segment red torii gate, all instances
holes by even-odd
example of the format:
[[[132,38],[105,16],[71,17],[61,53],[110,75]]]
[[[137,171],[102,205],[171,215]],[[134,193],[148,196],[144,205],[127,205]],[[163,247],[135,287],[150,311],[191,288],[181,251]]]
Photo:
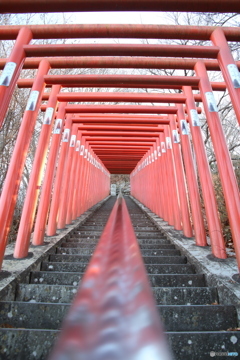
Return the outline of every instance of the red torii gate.
[[[30,12],[34,13],[41,12],[62,12],[85,11],[165,11],[177,11],[179,12],[192,11],[192,2],[189,0],[178,0],[177,4],[174,0],[149,0],[146,4],[146,0],[125,0],[120,2],[116,0],[83,0],[79,1],[73,0],[68,0],[67,4],[64,0],[49,0],[43,3],[41,0],[35,0],[34,3],[30,0],[1,0],[1,12],[14,13],[23,13]],[[238,0],[229,0],[226,4],[226,0],[219,0],[217,4],[214,0],[199,0],[194,6],[194,11],[199,12],[217,12],[219,13],[240,12],[240,6]]]
[[[215,237],[221,239],[221,233],[214,194],[199,126],[194,100],[203,102],[209,125],[217,158],[234,237],[236,242],[240,232],[236,219],[239,215],[239,196],[236,185],[236,181],[229,157],[211,90],[224,90],[227,86],[237,115],[240,119],[239,102],[239,88],[235,86],[233,78],[237,76],[237,68],[228,47],[224,34],[232,40],[239,34],[237,29],[194,28],[179,27],[179,38],[211,38],[213,46],[204,47],[200,46],[140,45],[28,45],[33,36],[37,37],[44,33],[47,39],[54,31],[59,35],[66,28],[60,26],[57,31],[50,27],[33,26],[29,28],[8,27],[5,35],[0,31],[2,37],[10,37],[19,33],[14,49],[6,63],[3,73],[0,94],[3,99],[1,113],[3,119],[16,82],[20,88],[32,86],[32,90],[23,121],[20,138],[16,146],[12,164],[19,164],[18,169],[11,165],[2,196],[2,205],[5,209],[8,202],[7,193],[15,196],[30,137],[26,138],[26,129],[33,128],[38,110],[41,105],[41,99],[48,99],[43,129],[40,139],[33,172],[31,178],[27,199],[35,199],[29,209],[29,201],[27,201],[20,227],[15,253],[16,257],[27,256],[28,246],[23,246],[22,239],[29,243],[33,217],[35,212],[37,195],[36,187],[42,176],[40,169],[46,158],[46,154],[51,128],[50,124],[59,101],[62,105],[57,108],[62,121],[66,113],[69,120],[66,134],[71,135],[70,145],[83,141],[85,158],[94,163],[92,149],[101,157],[100,149],[113,151],[114,146],[106,140],[102,145],[86,138],[119,136],[120,141],[125,137],[133,137],[138,141],[142,132],[130,130],[132,120],[137,129],[141,123],[139,115],[122,121],[128,124],[128,130],[122,127],[119,132],[109,131],[112,119],[121,123],[122,115],[114,118],[113,113],[146,113],[169,114],[164,121],[168,123],[155,139],[154,128],[143,127],[144,137],[151,137],[152,147],[127,144],[128,150],[132,147],[132,154],[144,155],[146,149],[151,149],[147,159],[157,160],[161,153],[160,148],[170,136],[169,131],[186,131],[183,127],[185,117],[181,103],[185,103],[197,158],[202,187],[205,194],[205,205],[208,209],[207,213],[213,246],[213,252],[215,256],[224,258],[226,255],[222,239],[214,248]],[[35,81],[26,79],[18,80],[25,56],[74,55],[81,53],[85,55],[84,66],[93,67],[105,62],[105,68],[111,61],[115,64],[120,61],[123,67],[146,66],[148,59],[114,59],[113,56],[173,56],[194,56],[198,59],[182,59],[177,66],[178,59],[149,59],[152,65],[181,68],[194,68],[196,75],[192,77],[174,76],[101,75],[57,76],[47,74],[50,67],[50,61],[37,59],[26,59],[25,66],[36,67],[39,63],[39,70]],[[181,89],[183,93],[178,95],[108,94],[75,94],[72,99],[69,94],[60,94],[60,88],[65,87],[73,87],[96,86],[100,87],[163,88]],[[177,27],[161,27],[161,36],[158,26],[133,26],[129,28],[122,26],[112,26],[109,31],[110,37],[120,33],[121,37],[129,36],[139,31],[154,38],[162,37],[167,33],[176,36]],[[165,107],[161,106],[88,106],[68,105],[66,101],[142,101],[170,102],[172,106]],[[70,181],[71,187],[76,187],[72,162],[78,164],[74,151],[72,149],[63,151],[62,169],[66,168],[71,177]],[[195,212],[195,226],[197,242],[202,245],[206,244],[205,233],[200,218],[200,203],[193,205],[193,195],[191,203],[193,213]],[[175,167],[179,169],[179,149],[174,151],[174,158],[168,154],[169,146],[163,168],[167,169],[167,164],[171,164],[168,176],[174,179]],[[3,252],[6,244],[6,238],[14,207],[14,199],[2,220]],[[190,159],[190,148],[186,141],[182,139],[182,149],[189,178],[193,179],[193,168]],[[225,83],[210,83],[205,70],[209,68],[222,70]],[[70,27],[69,31],[78,37],[86,31],[85,37],[89,37],[97,27],[94,26]],[[171,206],[176,220],[171,218],[171,211],[166,212],[166,219],[178,228],[181,222],[173,202]],[[75,66],[80,60],[50,59],[57,66]],[[122,167],[121,162],[116,166],[111,158],[103,157],[106,166],[113,172]],[[171,199],[180,197],[177,186],[181,184],[180,177],[173,184]],[[60,205],[60,227],[64,225],[68,210]],[[59,135],[51,159],[52,165],[56,164],[57,150],[59,146]],[[134,168],[136,159],[123,166],[125,170]],[[52,85],[52,90],[50,95],[44,93],[44,85]],[[100,26],[101,37],[107,37],[106,26]],[[97,57],[92,59],[88,56],[111,55],[106,61]],[[196,194],[196,183],[191,191],[192,186],[188,180],[189,193]],[[96,123],[109,124],[98,132]],[[87,126],[83,119],[81,127],[81,112],[86,122],[95,124]],[[216,60],[199,60],[199,57],[215,58]],[[193,94],[192,89],[200,89],[200,94]],[[160,124],[156,116],[147,116],[155,121]],[[76,204],[67,206],[75,206],[73,213],[77,215]],[[71,203],[73,200],[73,189],[70,193]],[[3,76],[9,76],[11,85],[5,85],[10,81]],[[67,153],[69,159],[67,163],[64,158]],[[225,162],[221,165],[223,153]],[[158,209],[157,204],[153,204],[154,209]],[[142,167],[145,160],[139,161]],[[98,117],[94,113],[103,113]],[[119,153],[119,149],[115,147],[115,152]],[[31,225],[26,228],[26,221]],[[165,183],[169,193],[169,185]],[[108,118],[105,113],[111,113]],[[65,194],[67,184],[65,179]],[[51,172],[51,185],[53,180]],[[136,170],[133,177],[137,176]],[[71,214],[67,218],[72,219]]]

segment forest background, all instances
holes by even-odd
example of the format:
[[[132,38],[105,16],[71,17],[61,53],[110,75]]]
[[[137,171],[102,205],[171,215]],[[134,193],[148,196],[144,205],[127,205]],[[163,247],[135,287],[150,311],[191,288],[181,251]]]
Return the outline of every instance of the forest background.
[[[133,23],[156,24],[211,26],[240,26],[240,14],[194,13],[122,13],[112,14],[96,13],[88,14],[82,13],[62,14],[26,14],[22,15],[6,14],[0,15],[0,25],[62,24],[81,23]],[[3,186],[24,110],[29,96],[30,89],[16,89],[13,96],[3,127],[0,131],[0,195]],[[240,187],[240,130],[227,92],[216,93],[219,112],[238,181]],[[200,115],[201,127],[209,163],[212,174],[225,241],[227,246],[232,248],[233,246],[225,204],[211,140],[204,112]],[[9,241],[14,241],[16,237],[29,179],[43,119],[43,113],[40,112],[25,165]],[[52,69],[50,74],[128,74],[128,69]],[[157,75],[184,75],[189,76],[194,75],[193,70],[171,70],[135,69],[134,74]],[[31,43],[39,44],[60,43],[99,43],[109,41],[105,39],[91,39],[78,39],[57,40],[35,40]],[[179,40],[154,40],[133,40],[144,43],[165,43],[189,45],[208,45],[209,41]],[[111,183],[117,183],[118,190],[121,186],[126,194],[130,192],[129,175],[111,175]],[[7,58],[13,46],[13,41],[0,41],[0,58]],[[231,42],[230,44],[235,61],[240,59],[240,43]],[[127,91],[127,89],[87,88],[80,91]],[[34,78],[36,70],[22,70],[21,78]],[[211,71],[209,75],[211,81],[223,81],[220,73]],[[113,43],[125,43],[130,40],[111,39]],[[129,89],[141,92],[154,92],[150,89]],[[207,225],[203,200],[202,207],[205,223],[207,230]],[[154,89],[155,93],[162,91]],[[196,174],[198,168],[195,162]]]

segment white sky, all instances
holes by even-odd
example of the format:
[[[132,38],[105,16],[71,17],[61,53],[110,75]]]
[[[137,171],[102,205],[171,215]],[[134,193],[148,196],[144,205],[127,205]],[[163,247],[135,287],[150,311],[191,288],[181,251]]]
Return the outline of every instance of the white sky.
[[[82,24],[169,24],[170,22],[168,17],[169,13],[155,12],[97,12],[93,12],[91,13],[75,13],[71,14],[71,22]]]
[[[170,24],[174,22],[169,19],[172,13],[156,12],[80,12],[76,13],[59,13],[37,14],[20,14],[16,15],[14,20],[15,24],[24,24],[26,17],[30,19],[31,24],[40,24],[47,23],[51,24],[57,23],[61,23],[90,24]]]

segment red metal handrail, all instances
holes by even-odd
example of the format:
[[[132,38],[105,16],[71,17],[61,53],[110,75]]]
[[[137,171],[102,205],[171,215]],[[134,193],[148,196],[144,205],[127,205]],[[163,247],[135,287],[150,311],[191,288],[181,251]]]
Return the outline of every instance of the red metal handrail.
[[[78,292],[63,324],[63,329],[52,353],[49,358],[50,360],[63,359],[111,360],[120,359],[136,360],[140,359],[153,360],[167,360],[172,358],[169,350],[147,278],[146,273],[140,251],[124,198],[120,196],[115,204],[91,261],[84,276]]]

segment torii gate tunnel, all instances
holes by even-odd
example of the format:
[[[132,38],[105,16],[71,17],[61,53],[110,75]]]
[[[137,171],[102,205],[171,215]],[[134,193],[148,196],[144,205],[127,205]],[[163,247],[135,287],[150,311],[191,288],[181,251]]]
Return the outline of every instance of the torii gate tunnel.
[[[206,214],[213,257],[223,259],[227,258],[212,179],[205,148],[198,114],[204,110],[216,158],[238,263],[240,269],[240,196],[238,186],[214,96],[214,91],[228,91],[237,120],[240,125],[240,61],[234,61],[227,41],[240,41],[240,28],[220,27],[139,25],[33,25],[29,26],[0,26],[0,40],[16,39],[9,58],[0,60],[1,75],[0,80],[0,124],[4,121],[15,88],[31,88],[0,199],[0,265],[3,260],[25,162],[39,110],[45,113],[23,209],[13,257],[20,259],[25,258],[28,254],[31,237],[33,246],[43,245],[45,232],[49,236],[54,236],[57,229],[62,229],[91,207],[109,195],[111,174],[130,174],[132,195],[175,228],[182,231],[186,237],[195,237],[197,246],[207,246],[207,241],[200,200],[200,194],[189,137],[191,133]],[[72,1],[34,1],[0,0],[0,12],[80,11],[115,10],[115,1]],[[59,38],[84,39],[99,38],[180,39],[210,40],[211,45],[205,46],[181,45],[118,44],[89,44],[35,45],[31,44],[32,39],[55,39]],[[167,69],[193,69],[194,76],[130,75],[50,75],[50,69],[76,69],[80,68]],[[188,11],[191,7],[189,1],[122,1],[117,10],[130,10]],[[194,11],[240,12],[240,2],[233,0],[226,1],[200,0],[194,4]],[[210,82],[207,71],[221,71],[224,82]],[[38,69],[34,79],[21,78],[21,69]],[[79,92],[79,88],[120,88],[118,92],[83,91]],[[84,102],[120,103],[125,105],[84,105]],[[150,92],[142,93],[139,89],[161,89],[162,93]],[[167,89],[176,89],[177,93],[168,93]]]

